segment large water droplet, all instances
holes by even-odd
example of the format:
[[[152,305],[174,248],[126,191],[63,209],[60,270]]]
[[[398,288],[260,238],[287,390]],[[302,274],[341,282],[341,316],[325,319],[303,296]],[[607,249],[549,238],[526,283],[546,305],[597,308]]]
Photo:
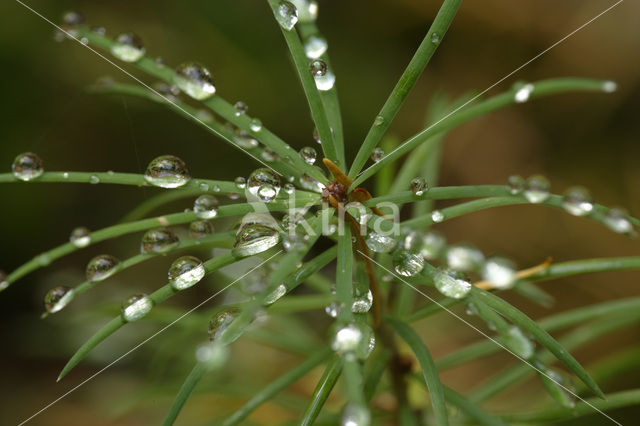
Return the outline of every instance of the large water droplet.
[[[517,103],[522,103],[526,102],[529,98],[534,89],[535,88],[533,84],[526,84],[523,86],[515,92],[514,97],[514,101]]]
[[[141,319],[149,313],[153,307],[153,302],[146,294],[138,294],[130,297],[123,302],[121,309],[122,318],[127,322],[135,321]]]
[[[259,168],[251,173],[248,180],[248,191],[262,202],[270,202],[276,198],[281,188],[281,183],[279,175],[270,169],[266,168]]]
[[[182,186],[189,182],[191,178],[190,173],[185,163],[178,157],[171,155],[164,155],[156,158],[149,163],[145,172],[144,178],[151,185],[164,188],[174,188]]]
[[[314,60],[311,65],[311,71],[314,78],[317,89],[321,91],[326,91],[331,90],[334,86],[336,78],[332,71],[328,69],[326,65],[323,61],[319,60]]]
[[[58,286],[49,290],[46,294],[44,298],[44,307],[47,313],[55,313],[63,309],[72,299],[74,295],[70,287],[63,286]]]
[[[393,257],[393,262],[396,273],[406,277],[411,277],[416,275],[421,272],[424,267],[424,259],[422,255],[403,250],[398,250]]]
[[[609,81],[604,81],[602,84],[602,90],[606,93],[612,93],[616,91],[617,89],[617,83],[613,81],[607,80]]]
[[[184,256],[175,260],[171,265],[168,271],[168,277],[171,282],[172,287],[177,290],[183,290],[192,286],[199,282],[205,275],[205,269],[201,260],[193,256]]]
[[[524,195],[527,200],[532,203],[542,203],[549,197],[550,185],[549,181],[545,177],[541,175],[535,175],[527,178],[526,188],[524,192]]]
[[[214,229],[213,224],[207,220],[200,220],[198,221],[191,222],[189,227],[190,235],[194,238],[204,238],[214,233]]]
[[[516,279],[516,268],[514,262],[507,258],[500,256],[491,256],[485,262],[482,269],[482,276],[483,280],[490,282],[498,289],[506,289],[512,287]]]
[[[328,47],[327,41],[323,38],[318,36],[310,36],[304,44],[304,48],[306,56],[311,59],[317,59],[321,57],[326,51]]]
[[[445,217],[443,212],[439,210],[433,210],[431,214],[431,218],[434,223],[440,223],[440,222],[444,221]]]
[[[506,334],[502,335],[502,339],[507,348],[520,357],[524,359],[530,359],[534,354],[534,350],[535,348],[533,344],[522,332],[517,326],[511,326]]]
[[[276,20],[282,28],[288,31],[292,30],[298,21],[298,10],[291,2],[287,1],[280,1],[276,6],[274,12]]]
[[[305,147],[300,150],[300,155],[303,160],[308,164],[313,165],[315,162],[317,157],[317,153],[314,148],[310,147]]]
[[[208,194],[203,194],[195,200],[193,209],[196,216],[202,219],[209,219],[213,218],[217,216],[219,203],[217,198],[215,196]]]
[[[21,154],[16,157],[12,165],[12,172],[15,178],[24,181],[29,181],[42,175],[44,171],[41,159],[35,154],[31,152],[27,152]]]
[[[633,227],[630,221],[629,221],[627,212],[623,209],[619,208],[612,208],[608,210],[603,220],[604,223],[607,227],[615,232],[623,234],[633,234],[634,232]]]
[[[264,298],[264,304],[266,305],[270,305],[274,303],[286,294],[287,290],[285,285],[284,284],[280,284],[270,293]]]
[[[337,325],[334,329],[333,337],[331,343],[332,349],[339,354],[347,357],[362,360],[368,358],[375,345],[375,337],[371,328],[364,324],[350,324],[346,325]]]
[[[583,216],[587,215],[593,211],[593,201],[588,191],[582,187],[572,187],[566,191],[563,197],[562,205],[565,210],[572,215],[579,216]]]
[[[507,184],[509,188],[509,192],[513,195],[521,194],[525,189],[526,185],[526,181],[521,176],[517,175],[512,175],[508,177]]]
[[[354,283],[353,301],[352,302],[351,311],[354,313],[364,313],[368,312],[371,308],[373,303],[373,298],[372,293],[367,284],[361,283]]]
[[[421,196],[427,192],[429,188],[426,179],[422,178],[423,177],[419,177],[412,180],[411,179],[410,185],[411,191],[417,196]]]
[[[165,253],[178,246],[179,244],[179,239],[174,232],[167,228],[155,228],[147,231],[143,236],[141,242],[141,253],[145,254],[156,253]]]
[[[111,52],[113,56],[125,62],[136,62],[142,58],[146,51],[140,37],[132,32],[121,33],[115,40],[115,42],[111,47]]]
[[[380,234],[373,232],[369,232],[365,241],[369,249],[375,252],[380,253],[387,253],[394,249],[397,244],[397,240],[392,237],[392,236]]]
[[[369,411],[366,406],[352,402],[345,405],[341,418],[340,423],[341,426],[369,426],[371,422],[371,417]]]
[[[211,73],[204,67],[197,63],[192,62],[179,65],[173,77],[174,82],[180,90],[196,100],[206,100],[215,94],[216,90]]]
[[[450,247],[447,251],[446,258],[448,266],[453,269],[459,271],[466,271],[466,272],[479,270],[482,266],[484,262],[484,256],[482,252],[474,246],[467,244],[457,244]]]
[[[73,229],[69,238],[71,243],[75,246],[79,248],[85,247],[89,245],[91,241],[90,232],[88,228],[81,226]]]
[[[381,160],[385,155],[385,154],[384,150],[380,147],[375,147],[377,148],[374,148],[370,156],[370,158],[373,162],[377,162]]]
[[[433,278],[434,284],[440,293],[448,297],[456,299],[460,299],[466,296],[471,290],[472,285],[464,279],[451,275],[457,275],[454,273],[450,273],[443,271],[438,271]]]
[[[424,236],[421,251],[422,256],[426,259],[430,260],[439,258],[443,253],[446,248],[447,243],[445,237],[440,233],[436,231],[430,231]]]
[[[91,259],[87,265],[86,270],[86,276],[87,280],[92,282],[101,281],[113,275],[120,268],[120,261],[112,255],[104,254],[106,255],[99,255]]]
[[[270,227],[258,224],[251,224],[243,227],[238,233],[234,247],[234,252],[241,256],[248,256],[257,254],[265,251],[277,245],[280,240],[280,236],[277,230]]]
[[[213,341],[219,338],[222,334],[234,320],[240,312],[240,309],[236,307],[227,307],[214,315],[211,319],[209,323],[209,327],[208,332],[210,341]]]

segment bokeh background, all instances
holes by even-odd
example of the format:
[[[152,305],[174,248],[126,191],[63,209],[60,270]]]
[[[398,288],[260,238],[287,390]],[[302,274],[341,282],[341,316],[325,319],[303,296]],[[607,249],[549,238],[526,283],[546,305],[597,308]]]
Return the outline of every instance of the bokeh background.
[[[633,214],[640,215],[640,119],[640,49],[639,4],[628,0],[499,85],[492,93],[507,89],[515,80],[534,80],[562,75],[614,79],[620,87],[615,94],[569,94],[546,98],[503,110],[465,125],[447,135],[441,177],[443,185],[500,184],[511,174],[546,174],[555,193],[575,184],[587,186],[599,203],[624,206]],[[147,162],[159,154],[172,153],[186,160],[194,176],[223,179],[248,174],[256,165],[245,156],[159,105],[125,97],[89,95],[84,88],[103,75],[128,83],[127,77],[77,43],[53,41],[53,27],[16,2],[0,3],[0,59],[3,77],[0,81],[0,164],[6,173],[15,155],[25,151],[38,152],[48,170],[143,172]],[[207,65],[214,75],[218,92],[229,101],[244,100],[253,114],[295,148],[312,145],[312,125],[299,84],[290,63],[284,42],[264,0],[172,1],[31,1],[27,3],[55,22],[68,8],[83,11],[90,25],[105,26],[109,35],[132,29],[142,37],[150,55],[163,57],[170,66],[191,59]],[[126,258],[136,252],[138,235],[92,247],[30,275],[0,295],[0,393],[0,424],[17,424],[152,333],[158,326],[139,325],[97,348],[94,354],[58,385],[54,380],[68,357],[112,312],[93,308],[100,303],[120,300],[134,291],[151,290],[164,280],[168,258],[120,275],[114,282],[53,318],[39,321],[42,297],[50,286],[80,282],[86,260],[105,250]],[[430,97],[441,92],[454,96],[487,87],[614,3],[608,0],[489,0],[464,2],[450,30],[389,131],[402,140],[421,130]],[[399,0],[340,1],[320,0],[319,26],[329,42],[344,118],[348,155],[352,159],[372,121],[435,15],[439,1]],[[155,193],[152,189],[35,183],[2,185],[0,266],[8,272],[32,256],[67,240],[71,228],[81,224],[95,230],[116,222],[134,206]],[[33,425],[113,425],[158,424],[189,368],[178,330],[128,357],[34,419]],[[616,235],[595,223],[542,207],[528,206],[486,211],[440,225],[450,241],[471,241],[487,253],[507,253],[522,267],[537,264],[549,255],[558,261],[591,257],[638,254],[638,241]],[[508,299],[535,318],[574,307],[638,294],[639,272],[619,272],[554,281],[542,285],[558,302],[547,310],[515,296]],[[199,424],[212,412],[244,401],[252,389],[295,363],[297,359],[247,343],[234,353],[234,364],[253,379],[230,401],[212,391],[199,393],[189,403],[180,424]],[[481,337],[445,314],[417,326],[437,358]],[[444,382],[463,392],[512,360],[503,354],[443,374]],[[613,334],[575,353],[586,364],[613,350],[637,344],[640,328]],[[527,409],[540,398],[540,385],[532,380],[489,402],[491,408]],[[275,424],[291,415],[284,402],[264,406],[257,418],[261,423]],[[318,373],[290,389],[292,405],[308,394]],[[608,386],[605,391],[632,387],[640,378],[637,372]],[[192,307],[205,292],[176,301],[175,306]],[[621,419],[638,419],[638,408],[619,413]],[[603,417],[591,416],[581,424],[603,424]],[[188,208],[188,201],[172,208]]]

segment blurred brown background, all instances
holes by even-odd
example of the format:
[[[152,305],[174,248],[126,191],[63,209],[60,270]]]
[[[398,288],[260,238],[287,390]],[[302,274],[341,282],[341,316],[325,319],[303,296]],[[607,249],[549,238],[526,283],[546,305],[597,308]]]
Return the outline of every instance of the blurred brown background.
[[[513,76],[491,92],[504,90],[517,80],[533,81],[558,75],[614,79],[620,87],[615,94],[569,94],[547,98],[504,110],[465,125],[447,136],[441,180],[444,185],[504,183],[508,175],[542,173],[550,178],[555,193],[577,183],[589,188],[598,203],[624,206],[634,215],[640,215],[639,167],[640,49],[639,4],[628,0]],[[127,83],[129,78],[75,42],[54,43],[52,27],[14,1],[0,3],[0,60],[2,64],[0,119],[4,142],[0,147],[0,163],[8,172],[13,158],[22,151],[38,152],[48,170],[142,172],[149,160],[164,153],[176,154],[187,162],[194,176],[225,179],[248,174],[256,165],[237,151],[162,107],[137,99],[91,96],[83,88],[105,74]],[[66,1],[46,2],[33,0],[28,3],[55,23],[68,8],[83,11],[89,24],[106,27],[109,35],[132,29],[143,38],[149,54],[162,56],[170,66],[191,59],[207,65],[214,75],[219,94],[232,102],[243,100],[263,123],[296,148],[314,144],[311,135],[312,126],[301,89],[289,61],[282,38],[265,1]],[[484,89],[614,3],[601,0],[466,1],[433,59],[392,125],[391,132],[403,140],[421,129],[429,98],[440,90],[453,96]],[[97,355],[58,385],[55,376],[73,350],[104,320],[93,318],[75,326],[68,323],[80,310],[72,309],[51,320],[39,321],[42,296],[52,285],[73,284],[81,278],[84,263],[94,254],[108,250],[126,257],[136,251],[136,237],[92,247],[29,276],[1,295],[0,424],[16,424],[127,350],[156,328],[140,329],[98,349]],[[320,1],[319,26],[328,40],[342,106],[348,156],[352,159],[368,127],[428,28],[440,1]],[[71,229],[80,224],[96,230],[113,223],[153,191],[113,186],[13,184],[0,187],[2,234],[0,266],[8,272],[36,254],[66,240]],[[638,241],[613,234],[595,223],[542,207],[528,206],[486,211],[441,226],[450,241],[472,241],[487,253],[503,253],[513,257],[521,267],[536,264],[549,255],[558,261],[580,258],[638,254]],[[166,385],[166,394],[146,400],[144,407],[119,415],[112,409],[135,397],[147,380],[145,365],[150,354],[143,349],[33,420],[31,424],[158,424],[188,367],[167,380],[157,376],[158,387]],[[637,271],[573,278],[542,284],[559,302],[549,311],[515,297],[511,300],[534,317],[603,300],[640,294]],[[436,357],[480,336],[442,314],[436,327],[424,321],[422,333]],[[461,392],[510,358],[498,355],[468,368],[445,373],[444,381]],[[155,264],[122,274],[119,298],[130,287],[153,289],[165,274],[165,265]],[[638,341],[639,328],[609,337],[576,353],[579,360],[587,362],[612,349]],[[200,405],[202,415],[220,400],[196,397],[190,404],[192,420]],[[526,409],[530,389],[521,386],[505,397]],[[113,298],[112,291],[101,289],[92,301]],[[639,377],[629,377],[620,387],[637,385]],[[265,363],[281,359],[265,352]],[[604,419],[592,417],[592,425]]]

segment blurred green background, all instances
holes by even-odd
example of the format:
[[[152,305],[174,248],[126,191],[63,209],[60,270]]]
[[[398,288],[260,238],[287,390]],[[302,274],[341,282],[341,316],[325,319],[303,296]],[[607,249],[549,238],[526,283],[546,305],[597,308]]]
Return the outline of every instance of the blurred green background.
[[[510,174],[544,173],[557,193],[574,184],[587,186],[598,203],[624,206],[633,214],[640,215],[639,166],[640,50],[639,3],[626,1],[516,74],[491,92],[504,90],[517,80],[534,80],[559,76],[605,78],[617,81],[620,89],[614,94],[567,94],[512,107],[463,126],[447,136],[441,178],[442,185],[502,184]],[[3,142],[0,146],[0,162],[7,172],[14,157],[25,150],[38,153],[48,170],[143,172],[149,160],[161,154],[173,153],[186,161],[194,176],[221,179],[248,174],[258,164],[158,104],[117,96],[87,95],[85,87],[104,75],[129,83],[130,79],[78,43],[53,41],[53,27],[14,1],[0,3],[0,60],[2,64],[0,115]],[[187,60],[197,60],[211,69],[220,95],[232,102],[240,99],[249,105],[250,113],[296,148],[313,145],[311,119],[280,33],[264,0],[188,1],[31,1],[27,3],[55,22],[68,8],[83,11],[90,25],[104,26],[110,36],[131,29],[143,37],[149,55],[162,57],[171,67]],[[48,287],[79,282],[86,262],[91,256],[107,250],[124,258],[137,252],[137,235],[87,249],[29,276],[0,296],[1,334],[0,424],[15,424],[35,412],[153,332],[143,326],[98,348],[96,355],[58,385],[55,376],[73,350],[105,320],[98,314],[81,316],[93,303],[120,299],[135,290],[155,288],[165,277],[167,258],[121,275],[111,289],[98,288],[81,309],[67,309],[59,317],[40,322],[41,300]],[[483,90],[614,3],[600,0],[509,0],[465,1],[450,30],[389,131],[403,140],[420,130],[430,97],[439,92],[459,96],[471,90]],[[348,156],[352,159],[370,124],[425,33],[439,5],[438,1],[399,0],[341,1],[321,0],[318,24],[328,41],[342,107]],[[150,188],[48,184],[13,184],[0,186],[2,233],[0,266],[8,272],[36,254],[67,240],[71,228],[81,224],[97,230],[115,222],[138,203],[154,194]],[[611,233],[595,223],[543,207],[529,206],[486,211],[439,226],[451,242],[470,241],[486,252],[508,254],[523,268],[551,256],[558,261],[590,257],[638,254],[638,241]],[[162,417],[189,365],[149,380],[147,363],[154,350],[142,349],[34,419],[31,424],[156,424]],[[580,305],[638,294],[638,272],[621,272],[544,283],[543,287],[559,300],[549,311],[515,297],[509,299],[535,318]],[[422,334],[437,357],[480,337],[453,319],[440,314],[437,321],[420,323]],[[446,383],[462,392],[511,359],[500,355],[443,374]],[[586,363],[608,352],[637,342],[640,332],[638,328],[613,335],[576,353],[577,358]],[[531,393],[541,389],[526,382],[489,406],[527,409]],[[195,397],[182,424],[194,422],[223,400],[208,394]],[[273,377],[269,362],[283,372],[283,355],[263,350],[261,361],[252,369],[258,376]],[[160,392],[130,412],[122,407],[150,383]],[[274,422],[286,415],[270,404],[263,410]],[[637,384],[640,374],[612,386],[613,390]],[[183,298],[176,306],[193,306],[197,296]],[[311,378],[299,386],[302,395],[308,395]],[[604,419],[593,416],[586,420],[598,425]],[[188,208],[189,200],[175,208]],[[72,326],[73,318],[86,318]]]

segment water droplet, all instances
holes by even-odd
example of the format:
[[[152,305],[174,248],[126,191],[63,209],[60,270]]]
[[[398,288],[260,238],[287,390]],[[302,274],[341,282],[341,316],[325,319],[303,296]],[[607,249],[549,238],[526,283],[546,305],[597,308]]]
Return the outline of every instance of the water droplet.
[[[234,105],[235,111],[236,109],[235,116],[238,117],[247,113],[248,111],[248,107],[245,103],[241,101],[237,101]]]
[[[436,231],[429,231],[424,237],[422,242],[421,253],[424,258],[430,260],[437,259],[443,254],[447,244],[446,239],[442,234]]]
[[[12,172],[15,178],[24,181],[30,181],[42,175],[44,171],[41,159],[35,154],[31,152],[27,152],[21,154],[16,157],[12,165]]]
[[[335,327],[331,344],[333,350],[341,355],[361,360],[368,358],[375,345],[375,339],[374,334],[371,328],[364,324],[349,324],[345,326],[338,325]]]
[[[287,230],[292,230],[294,229],[305,220],[304,215],[300,212],[292,212],[294,213],[284,215],[281,221],[282,227]]]
[[[146,294],[138,294],[130,297],[123,302],[121,309],[122,318],[127,322],[132,322],[141,319],[149,313],[153,307],[153,302]]]
[[[354,313],[367,313],[371,309],[373,302],[373,298],[371,290],[369,289],[367,285],[359,283],[354,283],[354,291],[352,305],[350,310]]]
[[[291,3],[295,6],[298,11],[299,22],[313,22],[316,20],[318,12],[318,3],[314,0],[292,0]]]
[[[550,185],[549,181],[545,177],[541,175],[535,175],[527,178],[526,188],[524,191],[524,195],[527,200],[532,203],[542,203],[549,197]]]
[[[514,97],[514,101],[517,103],[522,103],[526,102],[529,98],[534,89],[534,85],[532,84],[526,84],[523,86],[515,92]]]
[[[328,47],[327,41],[323,38],[318,36],[310,36],[307,40],[304,45],[305,55],[310,59],[317,59],[321,57],[326,51]]]
[[[379,126],[383,124],[384,124],[385,120],[383,116],[379,115],[377,116],[376,116],[374,120],[374,124],[375,126]]]
[[[530,359],[534,354],[534,350],[535,348],[533,344],[522,332],[517,326],[511,326],[506,334],[501,336],[505,346],[518,356],[524,359]]]
[[[160,100],[171,102],[174,103],[178,101],[178,95],[180,94],[180,90],[174,85],[170,85],[164,82],[157,82],[151,86],[159,95]],[[206,119],[202,121],[207,121]]]
[[[275,161],[279,159],[279,155],[273,151],[273,150],[268,147],[264,147],[261,153],[261,158],[267,162],[271,162]]]
[[[307,190],[322,193],[323,189],[326,187],[314,178],[304,173],[299,180],[301,187]]]
[[[325,313],[331,317],[336,318],[339,314],[341,310],[341,306],[336,302],[334,301],[330,303],[325,307]]]
[[[327,64],[320,60],[314,60],[311,64],[310,68],[311,72],[314,77],[315,83],[318,90],[323,91],[327,91],[333,88],[336,78],[334,74],[328,69]]]
[[[286,294],[287,290],[285,285],[284,284],[280,284],[270,293],[264,298],[264,304],[266,305],[270,305],[274,303]]]
[[[91,175],[89,179],[89,183],[92,184],[96,184],[100,183],[100,178],[96,175]]]
[[[207,220],[200,220],[196,221],[190,223],[189,229],[190,231],[190,235],[194,238],[204,238],[214,233],[214,229],[213,224]]]
[[[433,32],[431,35],[430,39],[433,44],[439,44],[441,40],[441,36],[437,32]]]
[[[380,234],[373,232],[369,232],[365,241],[369,249],[373,251],[379,253],[387,253],[394,249],[398,242],[392,236]]]
[[[603,220],[604,223],[607,227],[615,232],[623,234],[633,234],[634,232],[633,227],[630,221],[629,221],[627,212],[623,209],[619,208],[612,208],[608,210]]]
[[[188,183],[191,178],[190,173],[186,165],[180,158],[170,155],[164,155],[156,158],[149,163],[145,172],[144,179],[151,185],[164,188],[174,188],[182,186]]]
[[[89,43],[89,39],[87,37],[83,37],[80,39],[80,43],[85,46],[87,46]]]
[[[64,172],[63,174],[63,178],[66,179],[70,178],[69,177],[69,173],[68,172]]]
[[[369,426],[371,422],[371,417],[368,409],[366,406],[356,403],[351,402],[346,404],[343,411],[340,422],[340,426]]]
[[[526,181],[521,176],[517,175],[512,175],[508,177],[507,184],[509,188],[509,192],[513,195],[521,194],[525,189],[526,185]]]
[[[295,187],[294,185],[290,183],[286,183],[283,187],[283,190],[288,194],[293,194],[295,191]]]
[[[460,299],[466,296],[471,290],[472,285],[464,279],[453,276],[449,273],[442,271],[438,271],[434,277],[434,284],[440,293],[448,297],[456,299]]]
[[[421,250],[424,238],[422,233],[419,231],[410,231],[403,237],[402,247],[406,250],[413,253],[417,253],[421,252]]]
[[[68,33],[73,37],[77,37],[78,33],[77,28],[85,23],[85,18],[80,12],[74,11],[68,11],[63,14],[62,19],[61,28]],[[56,41],[62,41],[66,36],[63,32],[57,32],[56,35]]]
[[[105,36],[106,34],[106,28],[102,27],[95,27],[91,29],[92,32],[96,34],[101,36]]]
[[[243,177],[237,177],[234,181],[235,184],[238,189],[244,189],[246,186],[246,179]]]
[[[240,313],[240,309],[236,307],[227,307],[220,311],[215,314],[211,319],[209,323],[208,333],[210,341],[214,341],[219,338],[222,334]]]
[[[582,187],[572,187],[566,191],[563,197],[562,205],[565,210],[572,215],[577,216],[583,216],[587,215],[593,211],[593,201],[588,191]]]
[[[259,132],[262,128],[262,121],[256,118],[252,118],[250,122],[250,129],[254,132]]]
[[[177,290],[184,290],[198,283],[205,275],[205,269],[201,260],[193,256],[184,256],[175,260],[171,265],[168,271],[168,277],[171,282],[172,287]]]
[[[248,180],[248,192],[263,202],[270,202],[276,198],[281,188],[280,178],[279,175],[270,169],[266,168],[259,168],[251,173]]]
[[[314,140],[315,141],[319,144],[321,144],[321,141],[317,127],[314,127],[313,131],[312,136]]]
[[[250,135],[247,131],[240,129],[235,129],[234,132],[233,138],[237,145],[243,148],[248,149],[257,147],[259,144],[257,140]],[[266,159],[266,161],[273,161],[273,159]]]
[[[512,287],[516,279],[516,268],[514,262],[507,258],[500,256],[491,256],[485,262],[482,269],[482,276],[483,280],[490,282],[498,289],[507,289]]]
[[[375,147],[377,148],[374,148],[370,156],[370,159],[375,162],[377,162],[381,160],[385,155],[385,153],[383,149],[379,147]]]
[[[602,84],[602,90],[607,93],[612,93],[616,91],[617,89],[617,83],[613,81],[607,80],[609,81],[604,81]]]
[[[250,225],[262,225],[274,229],[278,229],[279,225],[277,220],[269,213],[247,213],[242,219],[237,231],[237,234],[246,227]]]
[[[244,256],[254,255],[265,251],[277,245],[280,240],[280,235],[276,230],[270,227],[258,224],[253,224],[242,227],[236,237],[236,242],[234,246],[234,251],[237,255]]]
[[[427,192],[429,188],[427,182],[424,178],[420,177],[419,177],[414,179],[410,182],[410,187],[412,192],[417,196],[421,196]]]
[[[141,254],[161,253],[165,253],[178,246],[179,244],[179,239],[174,232],[167,228],[157,228],[149,230],[143,235],[141,243]]]
[[[70,235],[70,242],[76,247],[81,248],[85,247],[89,245],[91,241],[90,232],[88,228],[82,226],[74,228]]]
[[[96,282],[101,281],[111,276],[118,271],[121,262],[116,258],[114,256],[105,254],[106,255],[99,255],[91,259],[87,265],[86,270],[86,277],[88,281]]]
[[[2,291],[4,290],[10,285],[8,280],[7,278],[7,274],[2,270],[0,270],[0,291]]]
[[[206,100],[215,94],[216,90],[211,73],[204,67],[197,63],[191,62],[179,65],[174,75],[173,80],[180,90],[196,100]]]
[[[46,294],[44,298],[44,307],[47,313],[55,313],[63,309],[72,299],[74,295],[70,287],[63,286],[58,286],[49,290]]]
[[[194,203],[194,212],[198,218],[205,219],[210,219],[216,217],[218,212],[218,207],[219,203],[217,198],[215,196],[208,194],[203,194],[196,199]]]
[[[484,256],[482,252],[474,246],[467,244],[457,244],[449,247],[446,254],[446,260],[449,267],[458,271],[464,271],[466,272],[479,270],[482,266],[484,262]]]
[[[314,148],[310,147],[305,147],[300,150],[300,155],[303,160],[308,164],[313,165],[315,162],[317,157],[317,153]]]
[[[113,56],[125,62],[136,62],[142,58],[146,51],[143,45],[141,38],[132,32],[121,33],[115,40],[115,42],[111,47],[111,52]]]
[[[298,21],[298,10],[291,2],[287,1],[280,1],[276,7],[274,11],[275,16],[276,20],[282,28],[288,31],[292,30]]]
[[[398,250],[393,257],[393,262],[396,273],[406,277],[411,277],[416,275],[421,272],[424,267],[424,259],[421,255],[404,250]]]
[[[431,214],[431,218],[434,223],[439,223],[443,221],[444,221],[445,218],[444,213],[443,213],[439,210],[433,210]]]
[[[570,409],[575,407],[575,393],[576,389],[570,377],[564,375],[557,371],[548,368],[543,364],[539,362],[534,362],[534,364],[543,374],[541,376],[543,383],[551,395],[563,406]]]

